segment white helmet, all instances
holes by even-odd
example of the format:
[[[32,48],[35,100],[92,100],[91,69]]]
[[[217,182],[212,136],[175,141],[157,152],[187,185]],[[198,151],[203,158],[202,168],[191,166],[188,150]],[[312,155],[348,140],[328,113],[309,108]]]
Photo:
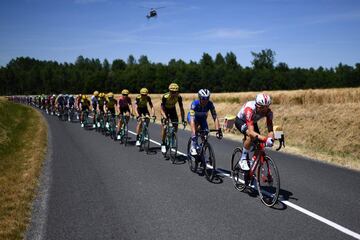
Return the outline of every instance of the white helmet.
[[[269,106],[271,103],[271,99],[269,95],[262,93],[261,93],[257,95],[256,98],[255,103],[256,101],[256,105],[261,106]]]
[[[198,91],[198,95],[199,99],[207,99],[207,101],[210,97],[210,91],[207,89],[201,89]]]

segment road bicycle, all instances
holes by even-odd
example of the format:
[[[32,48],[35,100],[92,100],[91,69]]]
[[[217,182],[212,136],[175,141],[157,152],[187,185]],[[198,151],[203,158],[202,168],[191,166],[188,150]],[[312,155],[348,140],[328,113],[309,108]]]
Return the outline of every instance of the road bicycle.
[[[172,122],[171,120],[167,119],[166,118],[164,127],[165,129],[165,142],[166,152],[164,153],[163,154],[165,158],[171,157],[170,158],[172,163],[174,164],[176,160],[177,154],[178,145],[177,134],[175,130],[175,126],[173,125],[177,125],[181,123],[177,122]],[[182,123],[185,130],[186,125],[183,123]]]
[[[237,190],[242,191],[247,188],[253,189],[256,185],[260,200],[267,206],[271,207],[275,205],[277,201],[279,196],[280,186],[280,177],[279,172],[274,160],[266,154],[265,149],[265,143],[261,142],[257,137],[253,143],[254,154],[251,161],[247,161],[250,167],[251,165],[250,170],[246,171],[242,170],[239,164],[240,159],[242,154],[242,148],[238,147],[234,149],[231,160],[231,175],[234,186]],[[279,151],[285,144],[284,135],[279,139],[275,139],[278,140],[280,145],[276,150]]]
[[[106,122],[105,124],[106,132],[109,136],[110,134],[111,140],[112,138],[115,142],[116,140],[116,131],[117,115],[112,114],[109,110],[107,113]]]
[[[210,130],[199,130],[196,134],[199,139],[200,136],[201,141],[199,145],[198,143],[197,150],[197,155],[191,155],[190,150],[192,142],[192,138],[189,138],[187,149],[188,157],[188,161],[189,167],[192,172],[197,172],[199,167],[202,169],[202,174],[204,174],[209,181],[211,181],[215,178],[216,174],[216,161],[214,152],[212,147],[208,141],[208,136],[210,132],[218,132],[218,130],[212,129]]]
[[[146,153],[148,154],[150,150],[150,138],[148,126],[151,119],[154,123],[156,119],[156,116],[151,117],[147,116],[143,116],[138,118],[141,122],[142,130],[140,134],[139,135],[140,146],[139,147],[139,151],[143,151],[145,148]]]
[[[122,122],[122,126],[119,132],[120,143],[125,145],[126,147],[128,143],[128,126],[127,115],[125,114],[121,114],[120,117],[120,121]]]

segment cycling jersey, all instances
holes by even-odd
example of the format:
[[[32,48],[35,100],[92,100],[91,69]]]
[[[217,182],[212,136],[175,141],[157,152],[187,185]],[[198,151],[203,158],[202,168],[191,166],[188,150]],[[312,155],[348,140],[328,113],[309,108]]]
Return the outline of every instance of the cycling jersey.
[[[110,98],[106,98],[106,101],[105,99],[104,103],[107,107],[110,111],[111,110],[115,109],[115,105],[117,105],[117,101],[113,98],[109,99]]]
[[[83,110],[86,109],[88,109],[90,105],[90,102],[88,98],[84,99],[82,99],[80,100],[81,106]]]
[[[172,97],[170,93],[168,92],[163,95],[162,100],[161,107],[162,105],[163,109],[170,109],[175,108],[176,103],[179,103],[179,106],[182,107],[183,105],[182,101],[182,97],[179,95]]]
[[[263,113],[258,113],[256,110],[256,105],[255,101],[250,101],[246,103],[245,103],[240,110],[237,115],[238,118],[242,121],[248,125],[254,125],[254,123],[258,123],[256,122],[264,117],[266,117],[266,122],[268,126],[272,125],[273,114],[270,108],[268,108],[267,112]]]
[[[190,124],[191,119],[195,119],[194,120],[196,124],[200,124],[202,130],[207,129],[208,129],[207,119],[207,115],[208,111],[210,111],[214,120],[215,120],[217,116],[215,108],[212,102],[210,101],[209,100],[205,106],[201,106],[200,101],[201,100],[194,100],[191,105],[190,112],[189,110],[188,117],[188,121]]]
[[[120,108],[124,108],[129,107],[130,104],[131,106],[131,101],[130,97],[126,96],[120,96],[118,99],[118,103]]]
[[[93,107],[93,109],[96,109],[98,104],[99,104],[98,98],[93,95],[92,95],[91,99],[91,103]]]
[[[139,94],[136,98],[135,102],[138,108],[143,109],[147,108],[147,107],[148,102],[151,106],[152,105],[151,98],[152,97],[148,96],[143,97],[140,95]]]

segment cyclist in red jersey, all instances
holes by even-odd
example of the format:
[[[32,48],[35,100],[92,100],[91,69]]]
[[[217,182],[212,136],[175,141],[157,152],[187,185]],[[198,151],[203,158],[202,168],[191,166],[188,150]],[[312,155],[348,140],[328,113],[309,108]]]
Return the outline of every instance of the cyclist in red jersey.
[[[250,101],[244,104],[237,115],[235,122],[235,125],[240,132],[244,134],[244,138],[242,154],[239,164],[241,168],[246,171],[251,169],[248,163],[249,158],[249,154],[252,142],[254,141],[256,137],[262,142],[266,143],[266,147],[272,147],[274,142],[273,123],[273,113],[269,107],[271,103],[271,99],[269,95],[263,93],[259,93],[256,97],[255,101]],[[266,116],[266,121],[268,132],[268,136],[261,135],[258,127],[257,122]]]
[[[126,115],[126,121],[128,124],[130,117],[130,115],[133,115],[133,112],[131,98],[127,95],[129,94],[129,90],[125,89],[123,89],[121,93],[123,95],[118,98],[118,102],[119,110],[120,114],[122,114]],[[122,119],[121,117],[118,123],[117,135],[118,139],[120,139],[119,132],[122,127],[123,122]]]

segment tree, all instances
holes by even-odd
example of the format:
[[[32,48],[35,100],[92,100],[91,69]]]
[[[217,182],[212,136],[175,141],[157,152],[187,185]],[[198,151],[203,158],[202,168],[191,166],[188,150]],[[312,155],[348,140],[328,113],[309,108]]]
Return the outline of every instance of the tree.
[[[275,58],[276,53],[270,49],[267,49],[263,50],[259,53],[251,52],[252,56],[253,54],[254,59],[252,62],[253,67],[256,69],[264,69],[264,68],[268,69],[272,69],[274,68]]]

